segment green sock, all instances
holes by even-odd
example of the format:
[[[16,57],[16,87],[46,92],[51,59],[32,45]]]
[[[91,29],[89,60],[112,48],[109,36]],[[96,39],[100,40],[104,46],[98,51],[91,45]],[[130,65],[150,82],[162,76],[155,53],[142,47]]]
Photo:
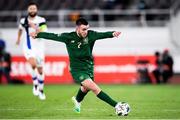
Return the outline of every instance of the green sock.
[[[84,93],[86,92],[82,92],[81,88],[80,88],[76,96],[76,100],[79,102],[81,102],[84,98],[88,92]]]
[[[117,102],[115,101],[105,93],[102,91],[97,95],[97,97],[110,105],[114,107],[116,106]]]

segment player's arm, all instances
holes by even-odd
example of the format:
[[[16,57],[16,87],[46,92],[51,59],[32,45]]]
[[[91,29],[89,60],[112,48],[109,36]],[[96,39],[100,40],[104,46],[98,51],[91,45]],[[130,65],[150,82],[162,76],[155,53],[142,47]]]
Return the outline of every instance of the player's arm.
[[[103,39],[108,38],[117,37],[122,33],[120,32],[113,31],[111,32],[103,32],[89,31],[91,32],[91,36],[92,36],[94,40]]]
[[[19,45],[20,43],[23,30],[23,25],[22,25],[24,21],[24,19],[21,19],[18,29],[18,32],[16,41],[16,45]]]
[[[19,29],[18,32],[17,36],[16,45],[19,45],[20,43],[22,33],[22,29]]]
[[[51,40],[60,42],[64,42],[65,43],[67,41],[68,37],[68,33],[57,34],[53,33],[43,32],[39,32],[36,36],[35,38],[42,38]]]

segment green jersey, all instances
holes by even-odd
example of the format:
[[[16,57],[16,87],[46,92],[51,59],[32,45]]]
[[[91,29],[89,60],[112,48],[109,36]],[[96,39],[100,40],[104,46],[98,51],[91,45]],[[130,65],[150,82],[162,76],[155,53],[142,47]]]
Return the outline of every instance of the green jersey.
[[[97,32],[90,30],[89,30],[86,38],[82,38],[78,36],[76,32],[65,33],[59,34],[50,33],[42,32],[37,35],[37,38],[41,38],[50,39],[56,41],[65,43],[69,55],[70,63],[70,71],[72,74],[73,76],[73,73],[82,72],[88,73],[91,79],[93,76],[94,63],[92,53],[93,47],[96,40],[101,39],[108,38],[112,38],[113,36],[113,32]]]

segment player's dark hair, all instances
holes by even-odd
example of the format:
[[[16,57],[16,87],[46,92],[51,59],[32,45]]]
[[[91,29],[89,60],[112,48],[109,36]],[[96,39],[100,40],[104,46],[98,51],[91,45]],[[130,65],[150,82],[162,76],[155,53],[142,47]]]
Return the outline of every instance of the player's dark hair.
[[[80,19],[76,20],[76,24],[77,26],[82,25],[88,25],[88,24],[87,20],[83,18],[78,18]]]
[[[29,2],[28,5],[28,7],[32,5],[35,5],[38,9],[38,4],[37,3],[32,1],[33,2]]]

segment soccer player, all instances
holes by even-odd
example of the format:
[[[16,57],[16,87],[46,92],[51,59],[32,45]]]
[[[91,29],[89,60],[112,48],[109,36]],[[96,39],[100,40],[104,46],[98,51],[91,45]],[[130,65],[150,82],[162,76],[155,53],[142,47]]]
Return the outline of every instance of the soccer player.
[[[96,40],[101,39],[107,38],[118,37],[120,34],[120,32],[96,32],[91,30],[87,30],[89,29],[89,25],[87,21],[83,18],[81,18],[76,21],[76,31],[68,33],[57,34],[44,32],[37,33],[31,33],[31,36],[38,38],[50,39],[56,41],[65,43],[70,59],[70,71],[75,82],[81,84],[80,88],[75,97],[71,97],[75,105],[75,109],[74,110],[79,113],[80,113],[80,109],[81,103],[86,95],[90,90],[100,99],[104,101],[116,109],[116,106],[118,106],[118,102],[117,102],[104,92],[101,89],[94,81],[94,70],[93,72],[94,67],[94,63],[92,53],[93,47],[95,43]]]
[[[28,16],[24,18],[23,17],[20,21],[17,39],[16,44],[19,45],[23,31],[23,30],[26,31],[26,35],[23,42],[23,51],[24,55],[27,60],[27,61],[31,66],[32,69],[31,74],[33,81],[33,93],[35,96],[39,96],[40,101],[41,100],[45,100],[46,98],[45,94],[43,90],[44,86],[44,74],[43,70],[44,58],[44,44],[42,40],[41,39],[33,40],[31,39],[33,39],[29,34],[34,31],[44,32],[47,31],[47,27],[45,18],[41,17],[37,15],[38,9],[38,7],[36,3],[32,2],[28,4],[27,12],[28,10]]]

